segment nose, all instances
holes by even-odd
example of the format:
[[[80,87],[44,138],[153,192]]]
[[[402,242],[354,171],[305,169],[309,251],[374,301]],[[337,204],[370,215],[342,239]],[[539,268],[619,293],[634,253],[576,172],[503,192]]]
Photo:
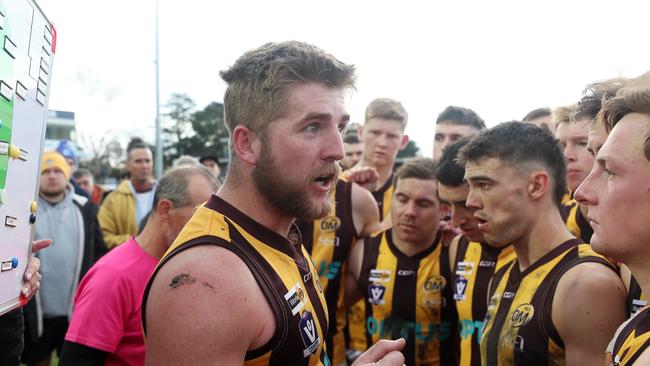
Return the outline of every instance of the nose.
[[[575,149],[571,144],[567,144],[565,148],[563,150],[563,154],[568,163],[568,161],[575,161],[576,159]]]
[[[598,204],[598,198],[597,200],[596,190],[594,186],[595,180],[595,169],[592,170],[587,177],[579,186],[576,190],[574,194],[574,198],[581,204],[590,206],[594,206]]]
[[[453,227],[457,228],[464,224],[467,220],[465,216],[466,215],[463,215],[460,209],[454,205],[452,205],[451,210],[451,223]]]
[[[328,132],[323,142],[324,146],[323,147],[322,159],[328,161],[338,161],[343,159],[345,155],[343,143],[341,134],[338,129],[338,126],[333,126],[335,127]]]
[[[410,201],[406,203],[404,213],[403,212],[404,215],[409,217],[413,217],[417,216],[417,212],[416,205],[414,201]]]
[[[466,201],[466,207],[472,209],[478,209],[482,208],[481,202],[480,201],[476,194],[475,189],[470,186],[469,192]]]

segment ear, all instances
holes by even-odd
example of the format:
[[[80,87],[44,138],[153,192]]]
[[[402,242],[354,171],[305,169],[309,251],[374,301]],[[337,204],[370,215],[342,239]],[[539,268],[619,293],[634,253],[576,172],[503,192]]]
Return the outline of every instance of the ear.
[[[249,128],[239,124],[233,131],[232,136],[232,144],[237,158],[246,163],[253,166],[257,163],[258,155],[261,149],[261,141]]]
[[[529,183],[527,188],[527,192],[529,196],[534,200],[539,200],[550,188],[550,178],[547,172],[541,170],[532,173],[529,178]]]
[[[173,208],[173,204],[170,200],[166,199],[160,199],[156,207],[155,208],[157,214],[162,220],[166,220],[170,215]]]
[[[401,144],[399,150],[404,150],[408,144],[409,140],[409,136],[405,134],[404,134],[402,138]]]

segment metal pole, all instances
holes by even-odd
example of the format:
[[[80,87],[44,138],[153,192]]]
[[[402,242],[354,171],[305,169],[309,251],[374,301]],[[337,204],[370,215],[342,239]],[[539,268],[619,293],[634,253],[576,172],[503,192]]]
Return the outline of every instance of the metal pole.
[[[159,32],[158,9],[158,4],[159,0],[155,0],[155,77],[156,99],[156,109],[155,132],[155,142],[156,146],[155,157],[155,163],[154,170],[155,176],[158,180],[162,176],[163,166],[162,145],[161,138],[160,103],[160,93],[159,70]]]

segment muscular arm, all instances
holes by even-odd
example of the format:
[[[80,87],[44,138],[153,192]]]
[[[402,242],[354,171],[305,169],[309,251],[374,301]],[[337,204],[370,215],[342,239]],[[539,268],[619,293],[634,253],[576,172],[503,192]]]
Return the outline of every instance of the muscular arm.
[[[346,276],[345,300],[346,308],[348,308],[354,304],[363,297],[363,295],[359,287],[359,280],[363,256],[364,246],[364,239],[359,239],[353,246],[350,254]]]
[[[646,348],[636,361],[634,362],[633,366],[643,366],[650,365],[650,348]]]
[[[617,328],[625,319],[625,291],[623,283],[615,272],[598,263],[582,263],[567,271],[559,282],[557,287],[552,306],[552,318],[556,328],[565,345],[566,366],[599,365],[604,364],[604,356],[606,348]]]
[[[246,352],[261,347],[269,341],[275,331],[275,322],[271,308],[250,271],[238,256],[225,249],[212,246],[200,246],[185,250],[171,259],[160,269],[153,282],[147,301],[146,315],[147,333],[146,365],[243,365]]]
[[[380,229],[379,222],[379,210],[375,201],[371,193],[354,182],[351,188],[351,200],[353,221],[357,235],[361,237],[367,236]]]

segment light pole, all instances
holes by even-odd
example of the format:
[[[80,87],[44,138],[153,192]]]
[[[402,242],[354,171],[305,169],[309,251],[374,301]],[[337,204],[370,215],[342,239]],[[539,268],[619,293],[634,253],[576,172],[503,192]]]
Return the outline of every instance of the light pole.
[[[155,0],[155,80],[156,106],[155,129],[155,142],[156,146],[155,157],[154,172],[157,179],[162,176],[163,165],[162,152],[161,132],[160,109],[159,60],[159,37],[158,4],[159,0]]]

